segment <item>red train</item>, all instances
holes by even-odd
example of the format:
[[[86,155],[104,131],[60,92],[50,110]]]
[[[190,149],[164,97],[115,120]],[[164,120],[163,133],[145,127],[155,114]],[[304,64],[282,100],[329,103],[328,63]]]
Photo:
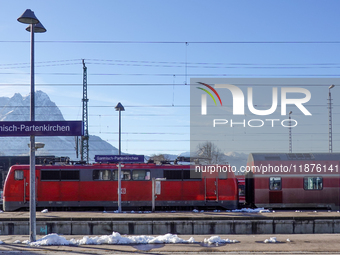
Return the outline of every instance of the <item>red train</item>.
[[[158,187],[160,192],[157,196],[156,203],[156,208],[180,208],[219,207],[229,209],[234,209],[238,207],[238,195],[237,180],[232,172],[217,175],[212,178],[201,177],[196,179],[190,178],[190,165],[161,165],[140,163],[142,164],[124,164],[122,171],[122,209],[135,208],[140,210],[151,208],[152,200],[152,178],[163,178]],[[37,208],[89,208],[114,209],[118,206],[117,201],[118,197],[117,192],[118,185],[117,181],[118,173],[117,164],[95,164],[91,165],[66,165],[62,166],[52,165],[36,165],[36,194]],[[4,186],[4,194],[3,205],[4,211],[12,211],[29,207],[29,165],[13,165],[9,171]]]
[[[340,210],[340,153],[251,153],[248,158],[247,171],[244,180],[241,176],[236,179],[232,172],[212,175],[207,173],[195,179],[190,178],[190,165],[124,164],[122,171],[122,203],[123,209],[137,209],[141,210],[151,208],[152,198],[152,178],[158,178],[165,179],[160,182],[158,188],[161,194],[157,194],[156,207],[160,209],[183,208],[183,209],[204,207],[234,209],[238,208],[238,203],[243,204],[243,186],[245,186],[245,201],[247,206],[271,208],[326,208],[334,210]],[[76,165],[52,166],[36,165],[36,199],[38,208],[102,208],[113,209],[117,208],[117,164],[95,164],[91,165]],[[5,211],[12,211],[29,207],[29,165],[13,165],[9,171],[4,186],[4,197],[3,206]]]
[[[245,180],[246,186],[246,202],[250,205],[258,207],[273,208],[326,208],[334,210],[339,210],[340,204],[340,171],[339,167],[340,153],[251,153],[248,158],[246,178]]]

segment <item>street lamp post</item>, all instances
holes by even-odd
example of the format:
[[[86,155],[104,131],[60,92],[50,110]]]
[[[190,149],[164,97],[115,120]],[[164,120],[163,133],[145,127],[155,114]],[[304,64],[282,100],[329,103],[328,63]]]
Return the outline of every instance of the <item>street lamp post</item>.
[[[290,111],[289,114],[289,153],[292,153],[292,136],[291,127],[292,129],[291,124],[291,117],[292,111]]]
[[[329,103],[329,153],[332,153],[332,104],[331,93],[331,89],[334,88],[335,85],[331,85],[329,88],[329,99],[328,97]]]
[[[122,212],[121,197],[121,162],[119,162],[118,167],[118,211],[119,213]],[[115,108],[116,111],[119,111],[119,155],[121,155],[121,111],[125,111],[125,110],[122,104],[119,102]]]
[[[30,25],[25,29],[31,33],[31,73],[30,96],[30,121],[35,121],[35,115],[34,84],[34,33],[41,33],[46,32],[46,30],[36,17],[33,11],[27,9],[17,20],[22,23]],[[30,139],[30,232],[29,230],[30,236],[30,241],[32,242],[36,241],[36,205],[35,182],[35,149],[36,151],[35,144],[35,136],[31,134]]]

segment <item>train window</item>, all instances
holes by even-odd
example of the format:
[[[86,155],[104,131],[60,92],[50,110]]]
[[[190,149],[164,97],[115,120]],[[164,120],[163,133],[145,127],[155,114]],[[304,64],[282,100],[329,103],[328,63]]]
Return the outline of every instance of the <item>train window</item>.
[[[67,180],[72,181],[78,181],[80,180],[79,175],[79,170],[61,170],[61,181]]]
[[[122,170],[121,173],[121,180],[129,180],[131,179],[131,175],[130,170]],[[113,171],[113,175],[114,179],[113,177],[114,180],[118,180],[118,170],[114,170],[116,171]]]
[[[111,180],[111,171],[109,170],[94,170],[93,173],[93,180]]]
[[[168,179],[166,180],[182,179],[182,170],[164,170],[164,178]]]
[[[135,180],[150,180],[150,171],[148,170],[133,170],[132,173],[132,179]]]
[[[239,192],[239,196],[245,196],[245,185],[243,184],[239,184],[238,186]]]
[[[14,172],[14,176],[15,180],[23,180],[24,178],[23,170],[17,170]]]
[[[269,189],[272,190],[281,190],[282,188],[282,182],[281,177],[270,177],[270,182]]]
[[[41,173],[41,180],[44,181],[59,181],[60,179],[60,172],[59,170],[47,171],[42,170]]]
[[[323,186],[323,178],[321,177],[304,177],[304,189],[307,190],[322,190]]]
[[[190,170],[183,170],[183,179],[191,179],[190,176]]]
[[[281,160],[281,157],[279,156],[265,156],[265,160]]]

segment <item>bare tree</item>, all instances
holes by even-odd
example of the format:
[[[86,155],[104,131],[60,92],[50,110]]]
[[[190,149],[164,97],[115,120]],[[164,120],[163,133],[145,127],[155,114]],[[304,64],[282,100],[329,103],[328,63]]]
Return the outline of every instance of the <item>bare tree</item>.
[[[199,162],[202,164],[222,164],[226,163],[224,157],[224,155],[221,151],[214,143],[208,141],[204,143],[198,145],[197,152],[197,154],[199,158]]]
[[[151,159],[154,163],[159,164],[166,162],[170,162],[171,159],[170,158],[168,155],[160,154],[155,154],[151,156],[150,159],[150,161]]]

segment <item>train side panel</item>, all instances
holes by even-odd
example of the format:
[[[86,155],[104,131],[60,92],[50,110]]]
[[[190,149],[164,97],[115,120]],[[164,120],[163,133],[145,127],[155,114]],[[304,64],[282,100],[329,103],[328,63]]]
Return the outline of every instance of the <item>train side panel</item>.
[[[253,188],[247,187],[247,194],[253,192],[254,205],[258,207],[277,208],[328,208],[334,210],[339,210],[340,198],[339,194],[340,188],[340,172],[339,165],[340,153],[298,154],[275,154],[271,153],[265,154],[255,153],[250,155],[248,162],[249,169],[252,169],[252,174],[248,174],[249,182],[253,181]]]
[[[115,164],[97,164],[99,165],[77,166],[36,166],[36,195],[37,207],[44,208],[67,207],[86,207],[114,208],[118,205],[117,201],[118,197],[117,168]],[[156,199],[156,207],[184,207],[219,206],[230,209],[236,209],[238,204],[237,195],[237,181],[231,172],[226,178],[178,179],[160,181],[160,192]],[[183,171],[182,176],[184,177],[186,171],[190,170],[190,166],[157,166],[153,164],[126,164],[123,172],[122,189],[122,207],[151,207],[152,195],[152,177],[163,178],[166,172],[172,176],[176,176],[179,172],[170,173],[174,171]],[[4,186],[4,211],[12,211],[21,208],[29,208],[29,166],[18,166],[11,167]]]

